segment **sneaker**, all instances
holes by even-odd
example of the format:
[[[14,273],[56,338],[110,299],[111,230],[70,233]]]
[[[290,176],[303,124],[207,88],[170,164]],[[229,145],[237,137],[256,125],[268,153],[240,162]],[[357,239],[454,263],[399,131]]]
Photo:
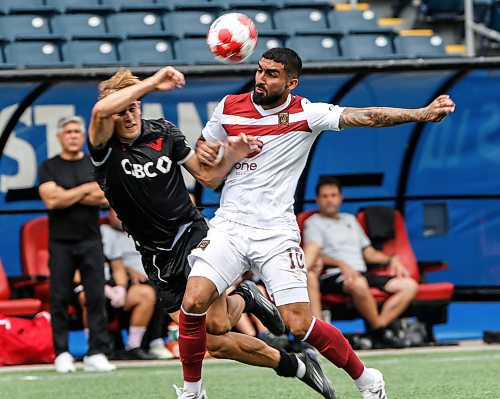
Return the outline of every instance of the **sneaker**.
[[[159,358],[155,354],[146,352],[146,351],[139,347],[137,348],[136,348],[125,350],[120,353],[120,360],[156,360]]]
[[[83,357],[84,371],[107,372],[116,370],[116,366],[110,363],[105,355],[101,353]]]
[[[149,352],[151,354],[155,355],[158,359],[165,360],[169,360],[174,358],[174,354],[168,350],[165,346],[159,346],[155,347],[150,347]]]
[[[173,386],[176,391],[177,397],[179,399],[207,399],[208,397],[204,388],[202,387],[200,394],[196,394],[192,392],[189,392],[183,388],[181,388],[174,384]]]
[[[289,340],[288,335],[284,334],[280,335],[281,336],[276,336],[269,331],[267,330],[263,332],[258,334],[258,338],[263,341],[269,346],[278,349],[284,349],[288,346]]]
[[[306,365],[306,371],[304,376],[300,380],[322,395],[324,398],[331,399],[337,399],[335,391],[329,380],[324,373],[314,351],[310,349],[306,349],[303,353],[296,354],[297,358],[301,360]]]
[[[385,348],[399,349],[409,347],[411,343],[409,342],[407,338],[396,336],[393,331],[388,329],[384,329],[382,333],[372,334],[372,349],[387,349]]]
[[[255,315],[268,329],[272,333],[277,337],[285,333],[285,324],[276,306],[266,299],[259,289],[256,284],[249,280],[244,280],[233,292],[233,294],[239,294],[244,298],[246,306],[245,310]]]
[[[68,352],[63,352],[56,357],[54,363],[56,372],[63,373],[75,372],[76,370],[75,366],[74,365],[74,359],[72,355]]]
[[[367,370],[370,370],[375,379],[375,380],[371,385],[363,387],[358,387],[358,389],[361,393],[363,399],[387,399],[387,395],[385,391],[385,384],[382,373],[379,370],[372,368]]]

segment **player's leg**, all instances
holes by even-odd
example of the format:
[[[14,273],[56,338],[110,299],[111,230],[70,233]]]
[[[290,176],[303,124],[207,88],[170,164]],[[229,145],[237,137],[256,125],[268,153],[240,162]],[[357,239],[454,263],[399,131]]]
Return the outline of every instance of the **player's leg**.
[[[386,326],[403,313],[417,293],[418,289],[418,284],[414,279],[407,277],[395,277],[388,281],[383,288],[387,292],[391,294],[391,295],[385,302],[381,310],[380,317]]]

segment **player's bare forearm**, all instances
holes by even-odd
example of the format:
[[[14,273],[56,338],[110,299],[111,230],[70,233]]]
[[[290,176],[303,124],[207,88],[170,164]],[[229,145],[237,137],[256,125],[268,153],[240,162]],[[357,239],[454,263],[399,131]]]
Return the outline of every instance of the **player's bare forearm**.
[[[52,182],[47,182],[40,185],[39,190],[40,196],[48,209],[61,209],[69,207],[78,202],[87,194],[87,191],[83,185],[68,189],[58,186],[55,182],[51,181]]]
[[[455,104],[448,95],[441,95],[435,99],[432,103],[425,107],[416,109],[411,109],[387,107],[374,107],[360,108],[346,107],[340,116],[339,128],[358,127],[388,127],[411,122],[439,122],[447,115],[455,110]]]

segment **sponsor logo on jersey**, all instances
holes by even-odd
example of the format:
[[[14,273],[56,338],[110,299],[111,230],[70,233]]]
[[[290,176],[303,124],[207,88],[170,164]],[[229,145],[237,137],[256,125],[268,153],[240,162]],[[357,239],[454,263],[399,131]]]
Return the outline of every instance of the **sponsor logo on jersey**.
[[[121,164],[122,168],[126,174],[134,176],[136,178],[141,178],[148,177],[152,178],[158,176],[158,173],[167,174],[171,169],[172,161],[165,155],[156,160],[156,162],[148,162],[143,165],[136,163],[131,163],[129,159],[122,159]]]
[[[159,152],[160,151],[161,151],[163,140],[163,138],[161,137],[157,139],[156,142],[151,142],[147,144],[146,145],[151,148]]]
[[[288,126],[289,124],[289,113],[287,112],[282,112],[278,113],[278,125],[284,125]]]
[[[210,240],[203,240],[198,244],[198,248],[202,249],[200,250],[205,250],[209,244],[210,242]]]
[[[238,162],[232,167],[236,170],[236,175],[245,175],[250,172],[257,170],[258,166],[257,163],[253,162]]]

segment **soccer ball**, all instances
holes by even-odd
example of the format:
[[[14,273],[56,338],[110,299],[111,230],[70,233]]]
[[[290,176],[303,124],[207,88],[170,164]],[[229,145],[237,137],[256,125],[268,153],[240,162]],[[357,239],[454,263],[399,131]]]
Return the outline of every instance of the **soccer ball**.
[[[241,62],[250,56],[255,49],[258,38],[257,30],[252,20],[246,15],[239,13],[229,13],[221,16],[212,23],[207,34],[207,46],[216,59],[226,63],[237,63]]]

